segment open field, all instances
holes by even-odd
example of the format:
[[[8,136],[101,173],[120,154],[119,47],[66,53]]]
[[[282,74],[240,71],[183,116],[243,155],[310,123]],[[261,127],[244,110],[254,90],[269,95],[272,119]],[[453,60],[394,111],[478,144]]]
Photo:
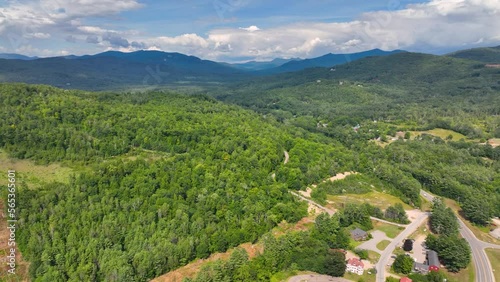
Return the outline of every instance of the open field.
[[[379,249],[381,251],[385,250],[385,249],[390,243],[390,241],[386,240],[382,240],[384,241],[380,241],[376,246],[378,250]]]
[[[492,266],[493,271],[495,278],[496,281],[500,281],[500,250],[498,249],[486,249],[485,251],[489,259]]]
[[[439,128],[435,128],[435,129],[424,131],[411,131],[411,133],[412,139],[419,135],[424,134],[429,134],[434,136],[439,137],[444,140],[445,139],[449,136],[451,135],[452,137],[451,141],[458,141],[461,139],[467,139],[467,137],[459,133],[452,130],[443,129]]]
[[[377,221],[372,220],[373,226],[374,226],[374,230],[379,230],[383,232],[390,238],[395,238],[404,228],[389,224]]]
[[[44,183],[57,182],[68,183],[70,174],[74,173],[73,169],[56,164],[46,165],[38,165],[30,160],[20,160],[9,158],[7,154],[4,151],[0,150],[0,171],[5,172],[8,170],[16,170],[16,180],[19,182],[23,182],[27,184],[31,187],[38,187]],[[5,177],[0,178],[0,185],[7,185],[7,178]]]
[[[382,209],[386,209],[388,207],[397,203],[401,203],[405,209],[411,209],[413,208],[403,202],[397,197],[386,193],[375,191],[363,194],[354,194],[332,195],[328,195],[326,199],[332,202],[333,207],[337,208],[342,208],[346,203],[350,203],[361,204],[367,202],[373,205]]]

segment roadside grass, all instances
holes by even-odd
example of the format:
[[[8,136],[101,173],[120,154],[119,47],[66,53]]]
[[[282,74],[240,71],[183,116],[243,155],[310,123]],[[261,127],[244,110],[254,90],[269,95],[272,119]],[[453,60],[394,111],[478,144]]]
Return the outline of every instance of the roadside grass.
[[[388,207],[397,203],[403,204],[404,209],[413,209],[410,206],[402,202],[398,197],[391,195],[387,193],[376,191],[372,191],[364,194],[353,194],[331,195],[327,195],[327,200],[331,201],[333,206],[338,209],[342,208],[348,203],[361,204],[367,202],[373,205],[382,209],[386,209]]]
[[[377,249],[381,250],[381,251],[385,250],[385,249],[391,242],[387,240],[383,240],[376,244]]]
[[[375,230],[379,230],[383,232],[390,238],[394,238],[405,228],[397,226],[381,222],[373,220],[372,219],[372,223],[374,227],[373,229]]]
[[[352,273],[346,272],[344,276],[344,278],[352,281],[356,281],[375,282],[376,280],[376,274],[368,274],[368,270],[365,270],[363,274],[364,275],[359,275]]]
[[[430,234],[429,226],[428,223],[428,219],[424,221],[422,225],[418,227],[416,231],[411,234],[408,238],[411,239],[415,239],[421,235],[422,235],[426,236]]]
[[[0,149],[0,171],[5,172],[9,170],[16,170],[16,181],[23,183],[28,184],[30,188],[36,188],[46,183],[54,182],[69,183],[70,175],[76,172],[71,168],[62,166],[60,164],[40,165],[34,163],[36,162],[29,160],[21,160],[9,158],[6,152]],[[7,185],[7,178],[5,177],[0,178],[0,185]]]
[[[455,213],[465,224],[474,234],[478,239],[488,243],[499,244],[500,246],[500,241],[489,234],[489,230],[488,227],[476,226],[478,225],[473,224],[464,218],[462,216],[459,211],[461,210],[460,206],[459,205],[456,201],[446,198],[444,198],[444,200],[445,204],[451,208]]]
[[[450,272],[445,269],[443,269],[445,273],[445,274],[451,281],[460,282],[474,282],[475,280],[475,272],[472,261],[471,261],[467,267],[456,273]]]
[[[372,264],[376,264],[379,260],[380,258],[380,254],[376,252],[371,250],[367,250],[368,254],[368,259]]]
[[[485,251],[489,259],[492,266],[493,271],[495,279],[495,281],[500,281],[500,249],[493,249],[489,248],[485,250]]]
[[[432,202],[428,201],[425,197],[421,196],[420,197],[421,201],[421,205],[420,209],[423,211],[430,211],[432,207]]]

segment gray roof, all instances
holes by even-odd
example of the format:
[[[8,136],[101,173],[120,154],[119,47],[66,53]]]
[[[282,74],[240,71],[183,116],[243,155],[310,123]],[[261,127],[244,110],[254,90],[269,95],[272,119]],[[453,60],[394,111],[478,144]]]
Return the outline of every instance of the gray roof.
[[[429,250],[428,252],[427,250],[427,255],[428,265],[433,266],[431,265],[439,266],[441,266],[440,265],[437,253],[435,251]]]
[[[415,271],[416,270],[422,270],[427,271],[429,270],[429,266],[427,264],[416,262],[415,261],[413,266]]]
[[[368,233],[365,231],[359,228],[354,229],[349,232],[354,236],[367,236]]]

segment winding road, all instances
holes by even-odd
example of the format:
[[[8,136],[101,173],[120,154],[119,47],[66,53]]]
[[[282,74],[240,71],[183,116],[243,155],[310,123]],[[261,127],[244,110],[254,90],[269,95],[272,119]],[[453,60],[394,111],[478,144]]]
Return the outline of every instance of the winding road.
[[[495,282],[495,280],[490,261],[489,261],[488,257],[485,252],[485,248],[491,248],[500,249],[500,245],[492,244],[484,242],[478,239],[468,227],[464,223],[461,219],[457,216],[460,228],[459,229],[461,236],[467,241],[471,248],[472,254],[472,260],[474,264],[476,277],[474,281],[481,282]],[[420,194],[425,198],[430,201],[431,201],[435,198],[427,192],[421,190]]]
[[[401,232],[398,236],[391,241],[391,242],[385,249],[382,253],[380,258],[378,262],[375,267],[377,271],[376,281],[380,282],[384,282],[386,278],[385,273],[385,267],[388,263],[390,257],[399,242],[400,243],[410,235],[426,220],[430,213],[423,213],[418,217],[410,224],[406,226],[406,229]]]
[[[485,252],[486,248],[500,249],[500,245],[484,242],[478,239],[459,217],[457,217],[460,228],[459,230],[462,237],[467,241],[471,248],[472,252],[472,260],[474,264],[476,277],[475,281],[480,282],[495,282],[494,276],[490,262]],[[376,218],[371,218],[373,219],[400,226],[405,227],[405,228],[386,248],[381,255],[380,259],[376,265],[377,273],[376,282],[384,282],[386,278],[385,271],[385,267],[388,263],[390,257],[397,245],[414,232],[428,217],[430,213],[423,213],[410,224],[406,225],[397,224]],[[326,212],[330,215],[334,215],[335,211],[331,210],[295,192],[291,191],[289,192],[302,200],[307,202]],[[425,191],[421,190],[420,194],[426,199],[432,202],[434,196]]]

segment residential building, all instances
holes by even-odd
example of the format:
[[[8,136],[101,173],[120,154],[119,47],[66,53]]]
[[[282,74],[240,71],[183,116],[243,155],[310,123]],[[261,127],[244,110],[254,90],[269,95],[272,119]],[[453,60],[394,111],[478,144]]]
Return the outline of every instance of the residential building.
[[[412,282],[412,279],[411,279],[407,277],[403,277],[398,281],[403,282]]]
[[[359,228],[357,228],[355,229],[350,231],[351,237],[356,241],[366,240],[368,237],[368,233],[365,231]]]
[[[434,251],[430,250],[428,251],[427,252],[427,263],[429,266],[429,270],[432,271],[439,271],[440,267],[440,264],[437,253]]]
[[[359,259],[355,258],[352,258],[348,260],[346,267],[346,271],[349,272],[354,273],[359,275],[363,275],[364,269],[364,264]]]
[[[413,269],[414,272],[417,272],[424,275],[428,273],[429,271],[429,266],[427,264],[416,262],[414,262]]]

